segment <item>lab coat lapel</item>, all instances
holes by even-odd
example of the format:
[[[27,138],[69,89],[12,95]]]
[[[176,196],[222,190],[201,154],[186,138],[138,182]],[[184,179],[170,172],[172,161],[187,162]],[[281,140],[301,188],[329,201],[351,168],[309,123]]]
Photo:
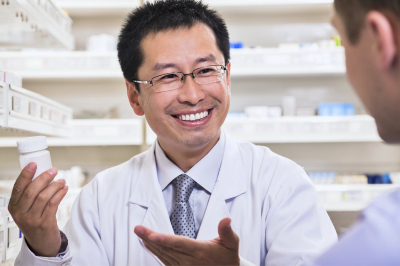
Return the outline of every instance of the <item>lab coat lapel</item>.
[[[231,226],[235,232],[235,223],[230,214],[226,204],[226,200],[235,198],[247,191],[247,179],[244,174],[242,158],[237,142],[230,137],[229,135],[222,131],[226,138],[224,156],[216,183],[213,190],[201,225],[197,237],[198,240],[210,240],[218,237],[218,225],[221,220],[228,217],[232,219]]]
[[[138,225],[142,225],[154,231],[167,234],[174,234],[170,221],[161,188],[158,180],[154,153],[155,145],[154,145],[147,151],[136,182],[132,182],[131,196],[129,200],[130,204],[130,219],[129,223],[131,227],[129,234],[134,234],[130,237],[131,241],[140,241],[141,246],[145,249],[143,244],[134,233],[134,228]],[[136,258],[129,258],[129,262],[132,263],[136,261],[138,252],[136,252]],[[134,244],[130,246],[138,246]],[[131,253],[130,256],[134,256]],[[157,259],[158,262],[162,263]]]

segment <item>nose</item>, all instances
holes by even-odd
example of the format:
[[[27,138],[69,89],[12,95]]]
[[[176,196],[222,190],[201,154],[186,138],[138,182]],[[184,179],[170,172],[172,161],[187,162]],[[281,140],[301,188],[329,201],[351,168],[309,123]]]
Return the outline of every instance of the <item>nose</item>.
[[[205,93],[204,91],[198,83],[194,80],[193,75],[186,75],[184,78],[183,84],[181,88],[179,90],[178,97],[178,101],[182,103],[188,103],[191,105],[195,105],[205,98]]]

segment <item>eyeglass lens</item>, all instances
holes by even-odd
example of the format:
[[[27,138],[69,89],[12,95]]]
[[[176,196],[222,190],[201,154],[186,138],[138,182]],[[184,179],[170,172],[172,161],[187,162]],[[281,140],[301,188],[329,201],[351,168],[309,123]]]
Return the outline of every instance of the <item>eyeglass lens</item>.
[[[183,85],[184,79],[184,73],[170,73],[153,78],[152,82],[154,87],[157,92],[160,92],[174,90],[179,88]],[[206,84],[214,83],[222,81],[224,72],[224,68],[221,66],[208,66],[201,68],[197,69],[193,72],[196,82],[203,85]]]

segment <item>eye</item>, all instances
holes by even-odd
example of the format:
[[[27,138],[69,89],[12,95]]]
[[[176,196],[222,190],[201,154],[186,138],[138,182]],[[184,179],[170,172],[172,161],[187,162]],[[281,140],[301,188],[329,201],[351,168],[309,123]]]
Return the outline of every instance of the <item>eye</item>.
[[[161,80],[170,79],[174,79],[179,77],[175,74],[169,74],[164,76],[163,76],[159,79]]]
[[[217,69],[211,68],[204,68],[206,69],[201,69],[198,74],[212,74],[218,71],[215,70]]]

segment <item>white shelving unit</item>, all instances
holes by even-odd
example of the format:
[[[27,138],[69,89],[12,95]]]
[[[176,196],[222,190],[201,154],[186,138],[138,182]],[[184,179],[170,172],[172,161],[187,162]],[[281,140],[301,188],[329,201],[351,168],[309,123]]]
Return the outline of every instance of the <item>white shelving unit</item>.
[[[53,136],[67,137],[71,134],[69,126],[69,122],[72,118],[72,109],[69,108],[56,102],[31,91],[9,84],[0,82],[0,98],[4,98],[0,107],[0,113],[2,132],[1,130],[2,135],[13,134],[13,130],[20,130],[38,134]]]
[[[71,33],[72,21],[64,11],[54,4],[52,0],[2,0],[0,3],[0,43],[1,47],[8,47],[13,49],[20,48],[34,48],[67,49],[72,50],[74,47],[74,39]]]
[[[268,48],[242,49],[235,49],[231,50],[232,64],[232,77],[238,77],[247,78],[257,76],[265,77],[288,76],[307,76],[330,75],[344,75],[346,70],[345,65],[345,57],[343,47],[334,47],[336,48],[316,49],[311,50],[307,49],[290,49]]]
[[[332,0],[283,0],[279,1],[275,0],[251,0],[247,1],[235,0],[208,0],[203,1],[212,7],[223,13],[284,13],[307,12],[328,12],[331,10]],[[117,1],[105,0],[96,1],[94,0],[57,0],[58,4],[67,11],[70,15],[75,17],[80,16],[121,15],[129,12],[140,5],[140,0],[115,0]],[[153,0],[145,0],[145,2],[150,2]]]
[[[47,142],[50,147],[81,146],[114,146],[137,145],[141,145],[143,142],[143,120],[139,118],[137,119],[104,119],[82,120],[71,120],[70,124],[72,133],[68,137],[64,138],[57,138],[51,137],[47,138]],[[21,138],[15,137],[9,137],[7,138],[0,138],[0,147],[16,147],[16,141]]]
[[[124,15],[140,5],[140,0],[97,0],[57,0],[56,3],[61,7],[67,11],[71,16],[90,16],[113,15]]]
[[[384,194],[395,190],[400,188],[400,185],[395,185],[317,185],[316,188],[321,199],[327,211],[360,211],[369,205],[372,200]]]
[[[246,78],[256,76],[265,77],[288,76],[342,75],[345,73],[344,50],[340,47],[335,48],[311,50],[303,49],[281,49],[273,48],[267,49],[263,48],[253,49],[233,49],[231,53],[233,66],[232,71],[232,77]],[[0,53],[0,67],[8,71],[18,73],[25,79],[122,79],[123,77],[117,57],[116,52],[101,53],[89,52],[79,52],[45,52],[41,53],[35,52],[4,52]]]
[[[17,73],[22,76],[24,80],[29,79],[102,79],[123,79],[123,77],[118,61],[116,52],[103,53],[85,52],[76,51],[74,52],[45,52],[41,53],[35,52],[4,52],[0,53],[0,67],[8,71]]]
[[[266,14],[275,13],[313,13],[330,12],[333,1],[331,0],[250,0],[246,1],[236,0],[206,0],[205,2],[222,13],[224,14],[229,13],[245,13],[249,14],[260,13]]]
[[[366,115],[364,116],[332,117],[322,117],[318,116],[306,117],[285,117],[264,119],[232,118],[228,118],[224,123],[223,127],[233,138],[260,144],[277,143],[327,143],[350,142],[380,142],[382,141],[378,135],[375,122],[372,117]],[[146,135],[146,144],[151,145],[157,137],[147,124]]]

